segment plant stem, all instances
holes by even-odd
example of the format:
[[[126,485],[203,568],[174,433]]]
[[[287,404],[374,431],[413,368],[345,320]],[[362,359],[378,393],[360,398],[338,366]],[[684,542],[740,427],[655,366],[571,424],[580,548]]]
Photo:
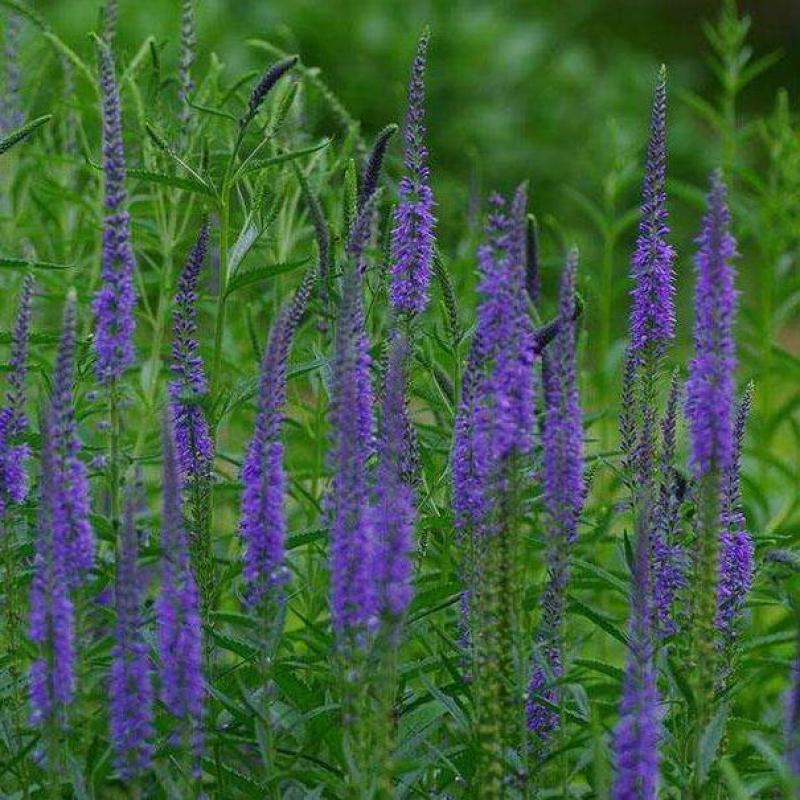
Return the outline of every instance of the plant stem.
[[[720,477],[718,470],[713,469],[700,479],[698,490],[698,526],[695,562],[695,584],[692,596],[692,627],[690,645],[690,664],[696,708],[692,742],[692,798],[703,798],[703,782],[699,770],[703,732],[713,716],[717,655],[715,629],[719,551]]]

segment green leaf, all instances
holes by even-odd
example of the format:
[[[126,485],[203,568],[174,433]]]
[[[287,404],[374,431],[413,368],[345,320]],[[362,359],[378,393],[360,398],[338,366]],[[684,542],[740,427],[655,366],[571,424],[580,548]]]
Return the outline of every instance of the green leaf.
[[[282,153],[266,159],[260,159],[252,162],[244,169],[244,173],[248,174],[280,164],[292,161],[306,155],[308,155],[323,149],[331,143],[331,139],[326,139],[315,145],[305,148],[293,151]]]
[[[231,120],[238,123],[238,118],[234,115],[228,112],[203,105],[195,103],[190,100],[188,102],[193,109],[209,114]]]
[[[154,172],[138,168],[128,168],[125,173],[131,177],[147,182],[171,186],[177,188],[187,191],[211,197],[216,196],[213,190],[209,185],[194,178],[188,177],[183,177]]]
[[[723,704],[706,727],[701,736],[698,762],[697,767],[701,782],[705,782],[710,768],[715,759],[724,733],[727,716],[727,706]]]
[[[732,800],[748,800],[753,796],[743,784],[739,775],[729,758],[726,757],[720,760],[720,771],[731,796]]]
[[[23,271],[34,270],[68,270],[74,268],[70,265],[57,264],[51,262],[35,261],[17,258],[0,256],[0,268]]]
[[[48,122],[52,119],[52,114],[48,114],[39,117],[25,124],[12,132],[0,141],[0,156],[16,144],[24,140],[40,127]]]
[[[229,297],[233,292],[258,282],[276,277],[278,275],[287,273],[295,270],[308,263],[308,258],[300,260],[273,264],[249,270],[234,276],[227,286],[225,296]]]
[[[616,666],[607,663],[598,659],[580,658],[574,660],[575,664],[605,675],[612,678],[621,683],[624,677],[624,670]]]
[[[627,644],[627,638],[620,628],[608,617],[600,612],[593,609],[586,605],[570,594],[569,600],[570,606],[570,610],[588,619],[593,622],[623,644]]]

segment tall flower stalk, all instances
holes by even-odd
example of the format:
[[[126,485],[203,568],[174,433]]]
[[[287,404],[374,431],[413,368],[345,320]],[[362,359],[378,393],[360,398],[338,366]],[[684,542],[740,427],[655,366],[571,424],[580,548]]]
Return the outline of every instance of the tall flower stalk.
[[[171,417],[182,478],[188,490],[190,513],[190,552],[201,590],[202,605],[205,610],[212,606],[212,595],[215,591],[214,564],[210,538],[211,518],[211,498],[215,449],[208,422],[201,404],[209,390],[198,338],[197,311],[199,276],[208,250],[209,228],[207,222],[201,228],[196,241],[189,253],[178,283],[174,306],[171,370],[173,377],[169,385]]]
[[[242,469],[243,491],[241,505],[240,534],[245,545],[244,570],[247,603],[250,607],[274,613],[280,608],[280,588],[288,578],[285,557],[286,520],[284,506],[285,484],[282,437],[288,359],[294,333],[308,302],[313,278],[311,272],[291,300],[284,305],[272,327],[268,345],[263,355],[258,393],[258,410],[253,435],[248,446]]]
[[[91,569],[94,561],[94,536],[90,520],[90,490],[86,465],[81,456],[83,446],[78,432],[73,399],[76,339],[76,296],[74,290],[70,290],[66,302],[61,337],[56,358],[49,424],[53,441],[55,473],[54,496],[64,528],[64,545],[66,549],[65,574],[70,586],[76,586],[83,582]]]
[[[686,402],[686,414],[690,431],[690,468],[696,483],[696,543],[693,562],[691,660],[696,706],[694,742],[694,797],[702,796],[702,776],[699,768],[701,736],[713,713],[717,660],[715,621],[717,615],[720,556],[720,529],[724,477],[735,461],[734,400],[734,373],[736,358],[733,327],[737,304],[732,261],[737,254],[735,241],[730,232],[730,216],[727,205],[726,188],[720,173],[715,173],[712,177],[696,258],[697,280],[695,296],[695,353],[690,365]]]
[[[328,511],[331,522],[331,597],[333,626],[341,648],[363,647],[367,635],[376,628],[378,605],[372,570],[373,551],[368,519],[369,489],[367,475],[367,462],[374,449],[373,432],[373,395],[370,373],[371,360],[366,332],[362,293],[361,268],[369,227],[371,204],[366,205],[356,222],[348,249],[349,261],[342,285],[342,297],[335,331],[332,377],[331,417],[333,444],[330,459],[333,475]]]
[[[31,275],[26,275],[20,296],[18,311],[12,333],[11,351],[8,367],[8,389],[5,403],[0,410],[0,551],[3,557],[5,631],[9,656],[8,670],[11,687],[10,703],[20,747],[23,741],[20,729],[21,715],[24,701],[21,683],[20,644],[23,623],[19,554],[16,535],[18,519],[17,506],[27,498],[29,484],[27,463],[30,456],[30,447],[18,438],[28,430],[28,420],[26,412],[29,334],[34,283]]]
[[[237,168],[239,155],[247,130],[270,93],[277,83],[289,73],[300,59],[295,55],[283,59],[270,66],[253,89],[248,100],[247,109],[239,121],[239,131],[232,151],[226,165],[218,197],[219,225],[219,255],[220,269],[213,353],[211,365],[211,382],[212,390],[217,388],[221,376],[223,335],[227,310],[228,289],[228,281],[230,277],[229,249],[230,245],[230,217],[234,186],[238,177]]]
[[[176,444],[170,422],[166,418],[163,428],[163,472],[162,476],[163,502],[161,529],[162,566],[161,589],[156,605],[157,636],[160,659],[160,684],[161,698],[168,711],[179,723],[173,738],[177,741],[188,741],[195,758],[195,769],[199,771],[203,747],[202,721],[204,700],[204,690],[202,668],[202,639],[199,595],[190,562],[187,537],[182,508],[182,482]]]
[[[717,592],[717,607],[715,623],[722,636],[722,644],[727,653],[729,662],[745,603],[752,583],[754,570],[754,547],[741,506],[741,458],[747,420],[752,404],[753,386],[749,383],[737,407],[734,428],[734,445],[731,460],[722,481],[719,581]]]
[[[30,670],[31,722],[43,732],[51,796],[60,797],[60,769],[63,763],[61,736],[67,722],[67,713],[75,692],[75,625],[73,604],[69,594],[68,569],[70,556],[69,539],[69,524],[64,515],[61,503],[54,433],[48,417],[42,421],[42,442],[37,531],[31,588],[29,636],[38,649]]]
[[[542,613],[536,637],[527,711],[528,728],[538,741],[537,749],[541,749],[561,726],[559,678],[563,675],[566,595],[570,574],[570,553],[577,538],[579,518],[584,501],[582,417],[579,400],[576,362],[575,287],[578,264],[578,253],[574,249],[568,254],[560,285],[558,331],[543,360],[543,382],[545,405],[542,444],[544,453],[543,474],[543,493],[548,522],[547,536],[548,540],[547,553],[548,580],[541,603]]]
[[[116,623],[109,691],[111,738],[117,770],[125,780],[136,779],[150,765],[153,750],[151,741],[153,733],[153,693],[151,681],[151,667],[142,616],[142,602],[141,573],[137,563],[138,545],[135,518],[135,499],[130,492],[126,499],[120,545],[117,554],[115,591]]]
[[[486,243],[479,248],[480,292],[476,332],[472,344],[456,426],[453,461],[454,509],[466,550],[464,608],[467,615],[480,756],[475,779],[478,797],[502,797],[508,777],[503,753],[522,744],[524,727],[522,711],[523,659],[520,639],[519,554],[520,540],[520,497],[523,460],[531,451],[534,422],[534,337],[525,294],[525,255],[526,189],[520,186],[509,211],[505,199],[493,195],[486,230]]]
[[[404,132],[405,145],[404,158],[405,173],[400,182],[398,203],[395,210],[391,244],[391,274],[390,299],[394,311],[419,315],[426,308],[434,254],[436,221],[434,211],[435,204],[431,187],[424,120],[425,110],[425,74],[429,33],[427,29],[421,34],[412,68],[408,91],[408,106]]]
[[[659,783],[659,743],[660,733],[659,700],[654,667],[653,613],[651,607],[651,560],[652,546],[649,533],[654,527],[646,512],[637,517],[638,528],[633,571],[633,584],[631,594],[629,649],[625,671],[619,721],[614,734],[614,749],[617,773],[612,795],[615,800],[656,800]]]
[[[94,347],[96,376],[107,392],[109,407],[109,486],[112,526],[118,531],[120,516],[120,461],[119,382],[125,372],[134,362],[133,336],[135,327],[134,311],[136,302],[134,283],[135,264],[130,231],[130,218],[126,209],[125,168],[121,106],[113,56],[108,43],[98,40],[103,132],[103,168],[105,177],[101,285],[95,294],[93,304],[95,319]]]
[[[5,405],[0,409],[0,517],[4,525],[11,506],[20,504],[27,496],[28,484],[26,468],[26,462],[30,455],[30,449],[27,444],[21,443],[17,440],[27,430],[28,424],[26,411],[29,333],[34,280],[29,274],[24,281],[19,301],[18,311],[11,337],[12,343],[8,369],[8,388]],[[5,531],[0,529],[0,536],[5,536]]]

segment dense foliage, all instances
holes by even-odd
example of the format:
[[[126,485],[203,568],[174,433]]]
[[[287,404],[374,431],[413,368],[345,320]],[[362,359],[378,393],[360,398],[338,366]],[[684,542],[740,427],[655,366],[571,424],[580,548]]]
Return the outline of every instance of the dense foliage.
[[[317,69],[269,40],[249,42],[265,60],[263,71],[238,75],[199,48],[193,0],[174,3],[174,48],[157,31],[133,50],[121,47],[117,2],[102,5],[97,31],[75,48],[23,0],[3,0],[5,51],[0,113],[0,267],[4,397],[0,409],[0,795],[11,798],[213,797],[740,798],[800,796],[800,637],[797,614],[800,361],[795,354],[800,133],[783,91],[770,117],[741,120],[738,94],[775,61],[754,58],[747,42],[748,22],[729,1],[706,33],[721,95],[710,101],[681,90],[667,68],[651,64],[652,105],[639,110],[650,135],[610,164],[596,201],[576,190],[569,198],[586,217],[587,259],[522,175],[505,194],[439,183],[426,93],[440,31],[424,28],[409,52],[406,103],[378,132],[364,130]],[[673,93],[702,121],[695,140],[718,163],[702,185],[672,178],[669,156]],[[42,93],[22,67],[34,58],[49,83]]]

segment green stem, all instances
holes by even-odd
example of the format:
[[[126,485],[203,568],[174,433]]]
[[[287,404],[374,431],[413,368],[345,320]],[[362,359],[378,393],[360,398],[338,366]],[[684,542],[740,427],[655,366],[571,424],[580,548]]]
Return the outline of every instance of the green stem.
[[[227,275],[229,236],[229,206],[227,200],[220,205],[220,236],[219,240],[220,260],[218,286],[217,311],[216,315],[211,377],[212,395],[219,386],[221,375],[222,345],[225,323],[226,311]]]
[[[719,552],[720,474],[714,468],[700,479],[698,489],[698,528],[696,548],[691,639],[690,666],[696,707],[690,756],[693,760],[692,783],[692,798],[703,798],[703,788],[699,767],[703,732],[713,716],[717,657],[715,622],[717,603],[717,583]]]

